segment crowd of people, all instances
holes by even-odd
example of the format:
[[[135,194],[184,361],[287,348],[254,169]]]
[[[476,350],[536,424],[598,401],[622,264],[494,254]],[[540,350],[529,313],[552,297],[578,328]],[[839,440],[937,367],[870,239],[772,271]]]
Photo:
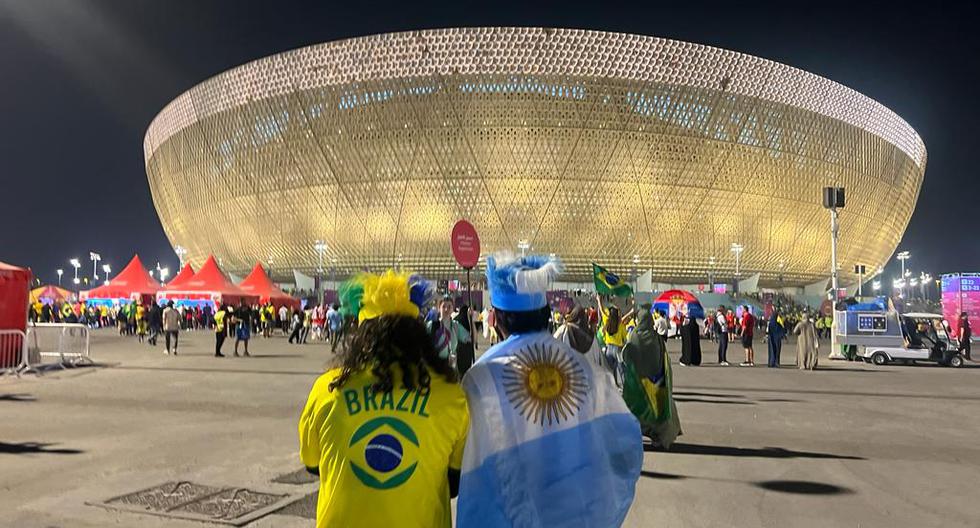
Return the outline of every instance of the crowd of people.
[[[597,366],[595,333],[581,311],[568,314],[556,329],[545,291],[560,269],[556,259],[540,256],[493,255],[486,260],[491,306],[486,318],[445,298],[432,301],[431,285],[417,277],[389,271],[381,275],[361,274],[341,288],[341,311],[354,322],[349,328],[346,345],[338,353],[342,365],[323,374],[314,384],[299,420],[300,459],[310,472],[320,476],[317,526],[451,526],[450,497],[457,497],[456,526],[620,526],[632,502],[643,459],[642,431],[651,434],[663,429],[662,405],[647,406],[629,390],[641,384],[637,376],[658,375],[663,386],[663,372],[630,361],[655,352],[649,340],[652,322],[641,315],[632,335],[623,344],[626,366],[623,393],[618,390],[612,374]],[[497,342],[474,361],[476,322],[491,326]],[[608,320],[616,314],[610,306],[603,315]],[[588,489],[589,500],[581,500],[583,489]],[[669,370],[662,359],[655,362]]]

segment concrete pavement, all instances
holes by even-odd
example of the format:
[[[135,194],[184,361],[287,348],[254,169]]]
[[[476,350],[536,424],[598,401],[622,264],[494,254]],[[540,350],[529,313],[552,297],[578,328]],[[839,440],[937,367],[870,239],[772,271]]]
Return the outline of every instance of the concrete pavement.
[[[825,361],[817,373],[783,369],[675,365],[675,391],[684,433],[670,453],[648,452],[627,526],[690,527],[738,526],[975,527],[980,516],[980,502],[974,500],[980,457],[980,370],[971,363],[960,370],[933,366],[885,366]],[[296,421],[312,382],[332,356],[322,344],[287,345],[284,338],[252,339],[252,358],[212,358],[213,337],[208,332],[184,333],[180,356],[174,357],[108,330],[93,333],[93,357],[104,366],[49,373],[42,377],[0,378],[0,527],[203,526],[200,522],[112,510],[91,504],[166,482],[189,481],[210,486],[239,488],[296,498],[315,492],[315,483],[274,483],[275,478],[299,469],[296,453]],[[311,526],[301,502],[286,510],[262,517],[247,526]],[[792,343],[783,348],[786,365],[796,354]],[[740,359],[740,350],[732,346],[728,357]],[[707,358],[713,346],[703,342]]]

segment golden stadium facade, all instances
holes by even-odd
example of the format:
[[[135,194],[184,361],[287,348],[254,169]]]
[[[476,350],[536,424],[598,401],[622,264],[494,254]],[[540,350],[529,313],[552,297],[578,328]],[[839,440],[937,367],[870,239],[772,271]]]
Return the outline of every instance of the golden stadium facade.
[[[789,66],[737,52],[663,38],[583,30],[493,27],[415,31],[354,38],[302,48],[254,61],[211,78],[176,98],[153,120],[145,136],[145,162],[153,200],[171,244],[185,248],[188,260],[199,266],[210,253],[220,258],[227,270],[244,273],[257,261],[272,261],[276,272],[297,269],[312,275],[319,265],[315,240],[325,241],[324,266],[340,274],[395,265],[442,277],[458,274],[449,246],[449,233],[456,219],[468,218],[479,231],[484,252],[518,248],[561,255],[573,277],[589,277],[591,260],[617,271],[653,269],[655,280],[700,281],[712,267],[719,281],[734,276],[733,242],[743,245],[741,276],[759,272],[763,283],[805,284],[829,276],[829,216],[820,203],[824,186],[846,187],[848,204],[841,214],[839,260],[844,271],[859,262],[874,270],[894,252],[912,213],[926,168],[926,149],[920,137],[906,122],[881,104],[835,82]]]

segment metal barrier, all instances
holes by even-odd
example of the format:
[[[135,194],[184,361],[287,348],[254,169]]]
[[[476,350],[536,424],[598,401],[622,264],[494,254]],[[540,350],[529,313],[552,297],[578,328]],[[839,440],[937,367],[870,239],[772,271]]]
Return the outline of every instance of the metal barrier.
[[[67,365],[93,364],[90,354],[90,340],[89,329],[86,325],[74,323],[36,323],[29,326],[27,332],[25,362],[22,372],[32,371],[40,373],[40,369],[44,364],[44,358],[51,357],[60,358],[56,364],[62,369]]]
[[[20,369],[24,367],[26,363],[26,347],[27,341],[25,332],[18,329],[2,329],[0,332],[0,373],[5,374],[13,374],[19,376]]]

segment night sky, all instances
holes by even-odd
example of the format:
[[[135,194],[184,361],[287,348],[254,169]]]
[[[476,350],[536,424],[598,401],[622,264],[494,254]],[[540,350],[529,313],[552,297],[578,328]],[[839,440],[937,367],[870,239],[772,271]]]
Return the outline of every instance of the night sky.
[[[143,164],[142,140],[149,122],[173,98],[206,78],[248,61],[301,46],[372,33],[455,26],[516,25],[584,28],[661,36],[717,46],[780,61],[835,80],[883,103],[912,125],[924,139],[929,155],[925,179],[914,215],[899,249],[911,250],[910,268],[937,274],[958,271],[980,271],[980,247],[975,215],[980,182],[969,156],[976,154],[980,105],[979,14],[931,2],[903,11],[898,3],[866,8],[818,3],[815,9],[786,8],[787,2],[751,8],[728,2],[721,6],[615,6],[608,2],[559,2],[534,6],[487,2],[421,6],[412,1],[388,5],[371,1],[326,2],[169,0],[165,1],[0,0],[0,223],[0,261],[32,267],[43,281],[55,282],[59,266],[70,277],[69,257],[79,257],[90,275],[89,251],[98,251],[117,272],[137,251],[149,267],[159,261],[175,270],[176,262],[152,204]]]

